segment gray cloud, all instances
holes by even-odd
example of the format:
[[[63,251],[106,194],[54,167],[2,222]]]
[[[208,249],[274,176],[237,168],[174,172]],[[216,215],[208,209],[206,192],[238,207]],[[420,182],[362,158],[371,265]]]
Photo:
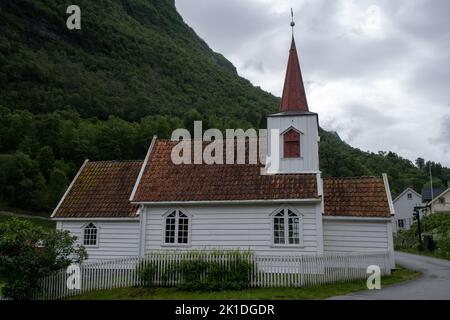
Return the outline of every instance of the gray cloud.
[[[441,131],[439,137],[433,139],[432,137],[430,140],[430,142],[439,146],[443,148],[443,152],[446,154],[450,154],[450,115],[448,115],[442,120],[441,127]]]
[[[448,20],[450,1],[446,0],[334,0],[302,0],[280,1],[258,0],[178,0],[176,4],[182,16],[213,49],[222,53],[235,64],[239,73],[257,85],[279,96],[282,89],[290,39],[290,6],[294,7],[296,22],[295,35],[310,105],[321,117],[321,124],[327,129],[335,129],[347,141],[364,150],[391,150],[413,160],[419,156],[430,158],[450,166],[449,148],[450,86],[450,24]]]
[[[397,22],[399,27],[403,29],[403,31],[425,41],[433,42],[436,40],[440,41],[441,40],[448,39],[448,30],[449,24],[448,19],[448,15],[450,11],[450,2],[445,0],[436,0],[432,2],[428,1],[415,1],[410,4],[405,3],[404,0],[402,5],[399,5],[402,1],[389,1],[397,4],[397,8],[392,11],[392,16]]]
[[[246,61],[243,67],[243,70],[247,70],[249,69],[257,71],[261,73],[266,73],[263,62],[259,61],[253,61],[249,60],[247,61]]]

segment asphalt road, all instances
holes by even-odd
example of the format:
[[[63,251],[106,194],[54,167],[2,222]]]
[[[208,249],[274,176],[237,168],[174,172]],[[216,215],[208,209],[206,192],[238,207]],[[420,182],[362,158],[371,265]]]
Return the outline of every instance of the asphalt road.
[[[403,283],[386,287],[379,290],[370,290],[352,293],[348,295],[332,297],[331,300],[450,300],[450,261],[423,256],[397,252],[395,254],[396,263],[412,270],[420,271],[423,275],[417,279]]]

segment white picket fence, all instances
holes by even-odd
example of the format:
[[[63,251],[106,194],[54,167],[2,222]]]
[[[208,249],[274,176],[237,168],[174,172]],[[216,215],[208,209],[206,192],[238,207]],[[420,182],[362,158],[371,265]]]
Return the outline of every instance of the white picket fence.
[[[151,254],[143,258],[133,257],[117,260],[94,262],[87,262],[80,265],[80,289],[68,289],[67,282],[69,276],[66,269],[60,270],[41,280],[41,291],[30,294],[30,299],[60,299],[97,290],[138,286],[144,285],[139,273],[145,265],[153,264],[155,272],[152,277],[152,285],[165,287],[176,286],[183,280],[183,273],[178,271],[169,273],[165,272],[176,263],[182,261],[195,261],[199,259],[206,261],[219,263],[220,265],[232,268],[235,260],[230,259],[230,255],[205,252],[201,253],[177,252]],[[354,280],[367,278],[367,267],[371,265],[379,265],[382,275],[390,275],[390,264],[388,251],[377,253],[341,253],[318,255],[285,256],[244,254],[239,256],[253,266],[248,275],[250,287],[302,287]]]

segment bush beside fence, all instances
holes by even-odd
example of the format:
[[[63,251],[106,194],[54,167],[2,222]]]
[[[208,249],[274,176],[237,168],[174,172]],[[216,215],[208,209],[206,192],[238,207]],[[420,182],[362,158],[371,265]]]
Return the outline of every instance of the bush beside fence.
[[[150,255],[138,265],[138,273],[142,285],[147,287],[156,286],[175,286],[184,290],[238,290],[246,288],[250,286],[251,276],[255,268],[255,263],[253,254],[249,252],[233,251],[220,251],[202,252],[196,251],[173,254],[159,254]]]
[[[366,270],[369,265],[379,265],[382,275],[390,275],[389,252],[371,253],[342,253],[319,255],[285,256],[265,255],[255,255],[249,252],[234,252],[203,251],[201,252],[177,252],[151,253],[144,258],[132,257],[118,260],[83,263],[80,267],[81,289],[69,290],[67,286],[68,275],[65,269],[54,273],[40,281],[40,290],[29,294],[31,299],[59,299],[96,290],[138,286],[147,287],[155,286],[168,287],[175,287],[191,290],[209,290],[242,289],[248,287],[304,287],[367,278]]]

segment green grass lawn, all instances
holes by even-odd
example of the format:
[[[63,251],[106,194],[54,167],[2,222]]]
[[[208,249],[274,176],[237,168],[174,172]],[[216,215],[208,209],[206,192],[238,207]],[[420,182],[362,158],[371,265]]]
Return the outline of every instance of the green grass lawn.
[[[14,213],[30,215],[44,217],[49,217],[49,212],[35,211],[26,210],[11,206],[6,202],[4,201],[0,201],[0,211],[12,212]]]
[[[53,229],[56,227],[56,223],[48,218],[49,219],[21,217],[17,216],[16,217],[17,219],[30,221],[30,222],[34,224],[42,227],[46,229]],[[0,223],[4,222],[12,218],[12,217],[13,216],[0,214]]]
[[[350,282],[333,284],[306,288],[257,288],[238,291],[202,292],[198,292],[182,291],[175,288],[125,288],[97,291],[78,296],[73,297],[70,299],[81,300],[247,300],[270,299],[293,299],[297,300],[302,299],[323,299],[333,296],[346,294],[357,291],[366,290],[366,280],[359,280]],[[400,267],[389,276],[383,277],[381,283],[382,287],[413,279],[419,277],[420,273]]]

